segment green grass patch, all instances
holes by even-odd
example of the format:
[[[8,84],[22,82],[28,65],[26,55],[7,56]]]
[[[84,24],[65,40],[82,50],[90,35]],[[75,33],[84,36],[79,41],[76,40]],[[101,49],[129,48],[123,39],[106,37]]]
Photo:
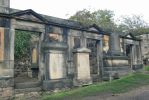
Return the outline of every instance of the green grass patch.
[[[148,74],[138,73],[135,73],[131,74],[122,78],[117,80],[113,80],[112,82],[107,82],[99,83],[97,84],[84,87],[76,88],[78,89],[73,89],[68,91],[64,91],[57,93],[49,95],[47,95],[43,96],[43,100],[65,100],[65,98],[71,98],[71,99],[72,100],[72,98],[75,98],[74,100],[77,98],[82,98],[86,96],[91,96],[96,95],[100,93],[120,93],[130,91],[132,89],[139,87],[143,85],[148,85],[149,83],[149,76]]]
[[[144,70],[147,71],[149,71],[149,66],[144,66]]]

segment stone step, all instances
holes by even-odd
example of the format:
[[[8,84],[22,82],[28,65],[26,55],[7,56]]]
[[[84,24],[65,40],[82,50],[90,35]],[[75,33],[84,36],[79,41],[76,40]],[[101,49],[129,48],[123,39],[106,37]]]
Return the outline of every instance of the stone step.
[[[118,77],[117,78],[128,74],[131,70],[132,69],[128,66],[122,66],[118,67],[104,67],[104,71],[102,79],[105,80],[109,80],[112,74],[113,79],[114,77]]]
[[[91,75],[93,83],[94,82],[100,82],[101,80],[101,79],[100,75]]]
[[[19,83],[15,83],[15,89],[19,89],[32,88],[40,87],[41,86],[41,82],[37,81],[38,82],[29,82]]]
[[[127,73],[131,71],[132,70],[116,70],[118,71],[114,70],[107,70],[109,71],[104,71],[104,73],[109,73],[110,74],[117,73],[121,74],[122,73]]]
[[[18,94],[24,94],[34,92],[39,92],[43,89],[41,87],[37,87],[35,88],[31,88],[19,89],[15,89],[15,95]]]
[[[104,81],[109,81],[110,79],[110,77],[108,76],[103,76],[102,79]]]
[[[109,70],[116,71],[121,71],[126,70],[130,70],[130,67],[126,66],[121,67],[123,66],[119,67],[104,67],[104,71],[111,71]]]

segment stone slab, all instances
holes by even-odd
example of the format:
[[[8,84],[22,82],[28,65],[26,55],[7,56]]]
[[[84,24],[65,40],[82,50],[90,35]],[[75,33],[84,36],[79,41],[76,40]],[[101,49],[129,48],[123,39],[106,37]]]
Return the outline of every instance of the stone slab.
[[[49,75],[50,79],[56,79],[65,78],[66,76],[66,70],[65,65],[64,54],[60,54],[59,52],[59,54],[55,53],[50,53],[49,56]]]

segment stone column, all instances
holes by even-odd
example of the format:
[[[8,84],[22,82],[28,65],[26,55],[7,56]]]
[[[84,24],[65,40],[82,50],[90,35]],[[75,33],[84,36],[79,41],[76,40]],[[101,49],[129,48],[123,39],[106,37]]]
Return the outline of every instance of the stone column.
[[[110,36],[109,44],[109,48],[111,55],[120,55],[121,51],[120,44],[120,39],[119,34],[115,33],[112,33]]]
[[[141,42],[143,41],[139,41],[139,45],[140,57],[141,63],[143,66],[143,61],[142,48],[142,43]]]
[[[98,53],[97,51],[98,57],[97,55],[98,59],[97,61],[99,65],[99,70],[100,78],[102,79],[104,69],[103,68],[103,43],[101,39],[99,42],[98,40]]]
[[[14,26],[15,22],[15,19],[11,19],[10,28],[2,27],[1,26],[1,30],[4,30],[2,31],[1,31],[1,35],[3,38],[3,40],[1,41],[3,45],[2,44],[3,48],[0,49],[3,49],[3,53],[2,51],[0,55],[2,55],[4,56],[1,56],[0,67],[0,77],[9,77],[13,78],[14,76],[14,45],[15,25]]]
[[[75,73],[73,82],[74,86],[78,86],[92,84],[92,81],[90,73],[90,67],[89,58],[89,54],[91,51],[89,49],[85,48],[79,48],[77,49],[76,49],[73,51],[74,55],[74,61],[75,69]]]
[[[15,19],[11,19],[11,23],[10,32],[10,65],[13,70],[14,68],[14,43],[15,39],[14,41],[15,37],[15,26],[16,20]]]
[[[45,79],[46,77],[46,73],[45,60],[45,53],[42,49],[41,47],[42,45],[43,39],[44,41],[45,31],[43,31],[40,37],[39,42],[39,77],[38,75],[39,79],[40,81],[41,79],[41,81]]]
[[[13,97],[14,93],[13,88],[14,90],[14,43],[15,27],[15,19],[11,19],[10,23],[6,23],[9,24],[10,24],[10,28],[5,26],[6,27],[2,27],[3,31],[4,30],[1,35],[3,35],[3,42],[1,41],[3,43],[4,49],[3,47],[4,51],[3,54],[4,56],[2,60],[4,60],[0,62],[0,100],[12,99],[11,98]]]

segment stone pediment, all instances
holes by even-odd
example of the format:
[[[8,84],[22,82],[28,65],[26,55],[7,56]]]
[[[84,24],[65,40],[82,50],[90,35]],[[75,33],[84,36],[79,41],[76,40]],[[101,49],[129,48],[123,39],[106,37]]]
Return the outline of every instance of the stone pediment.
[[[100,34],[105,34],[107,32],[103,31],[104,30],[97,25],[95,24],[92,25],[87,28],[89,29],[87,30],[97,32]]]
[[[123,36],[122,37],[126,39],[135,40],[140,41],[142,40],[138,38],[131,33],[129,33]]]
[[[98,30],[96,28],[92,27],[87,30],[92,31],[98,32]]]
[[[27,20],[32,21],[43,22],[47,22],[47,20],[39,14],[34,11],[30,9],[28,10],[26,10],[17,12],[10,14],[11,16],[19,19]]]
[[[22,19],[25,19],[34,21],[38,21],[43,22],[41,20],[31,14],[25,14],[27,15],[18,16]]]

